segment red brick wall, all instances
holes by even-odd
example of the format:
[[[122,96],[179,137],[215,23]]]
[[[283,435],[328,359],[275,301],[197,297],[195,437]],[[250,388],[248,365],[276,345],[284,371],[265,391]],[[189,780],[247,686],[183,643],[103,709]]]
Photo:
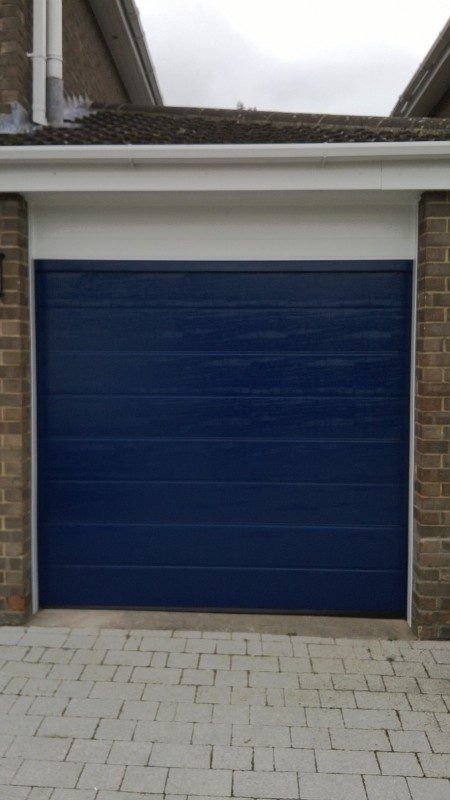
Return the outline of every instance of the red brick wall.
[[[22,623],[30,610],[31,578],[30,514],[31,510],[30,472],[30,366],[27,225],[27,208],[22,197],[11,195],[0,195],[0,249],[5,255],[3,266],[3,294],[0,298],[0,623]]]
[[[0,0],[0,113],[10,113],[10,102],[18,102],[25,108],[29,107],[31,92],[31,65],[26,53],[31,51],[32,43],[31,7],[31,0]]]
[[[87,0],[63,0],[64,18],[63,43],[64,65],[64,84],[66,93],[87,95],[92,101],[108,103],[123,103],[129,102],[129,98],[118,74],[102,34]]]
[[[413,623],[421,638],[450,638],[450,192],[430,192],[423,195],[420,206],[416,380],[416,399],[415,442],[416,450],[414,507],[415,517],[414,544]]]

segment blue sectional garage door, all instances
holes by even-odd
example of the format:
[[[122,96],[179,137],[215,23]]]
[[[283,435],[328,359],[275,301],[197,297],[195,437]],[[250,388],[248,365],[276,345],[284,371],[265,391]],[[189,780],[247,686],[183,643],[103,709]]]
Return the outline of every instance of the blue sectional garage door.
[[[403,614],[406,590],[409,363],[411,271],[410,262],[124,262],[48,261],[37,263],[39,516],[40,593],[42,606],[174,607],[232,609],[277,609],[326,612]]]

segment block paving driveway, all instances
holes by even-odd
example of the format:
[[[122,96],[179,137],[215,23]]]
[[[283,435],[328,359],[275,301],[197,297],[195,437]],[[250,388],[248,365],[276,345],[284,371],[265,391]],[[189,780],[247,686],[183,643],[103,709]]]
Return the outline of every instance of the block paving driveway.
[[[0,631],[0,800],[116,800],[228,798],[295,800],[450,800],[450,642],[387,641],[218,632],[6,627]]]

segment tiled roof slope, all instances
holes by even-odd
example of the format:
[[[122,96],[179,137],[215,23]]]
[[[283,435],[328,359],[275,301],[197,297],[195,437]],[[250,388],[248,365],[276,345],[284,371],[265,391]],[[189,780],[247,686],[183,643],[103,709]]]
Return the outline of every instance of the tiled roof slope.
[[[450,140],[450,119],[410,119],[390,117],[346,116],[192,108],[164,107],[139,107],[124,105],[93,107],[88,115],[62,128],[40,128],[33,131],[0,135],[0,145],[40,145],[63,144],[73,145],[130,144],[236,144],[354,142],[381,142]]]

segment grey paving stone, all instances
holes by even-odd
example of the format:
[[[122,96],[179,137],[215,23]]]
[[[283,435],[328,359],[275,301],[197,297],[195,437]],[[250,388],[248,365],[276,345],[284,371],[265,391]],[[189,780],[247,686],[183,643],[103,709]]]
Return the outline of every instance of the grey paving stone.
[[[197,744],[222,745],[231,745],[231,740],[232,728],[231,724],[223,723],[217,723],[213,724],[205,723],[195,723],[194,726],[193,737],[192,741]]]
[[[123,742],[118,742],[108,743],[111,748],[107,760],[108,764],[121,764],[127,766],[148,766],[150,755],[153,746],[151,743],[137,742]]]
[[[274,752],[272,747],[255,747],[253,750],[253,769],[255,772],[260,771],[274,771]]]
[[[404,693],[395,692],[363,691],[365,692],[355,691],[355,698],[358,708],[373,710],[410,710],[410,705],[406,696]]]
[[[446,733],[429,731],[427,734],[427,737],[432,749],[436,753],[450,753],[450,736]]]
[[[297,706],[313,708],[318,708],[321,706],[319,694],[319,691],[315,689],[300,689],[290,690],[288,689],[283,691],[284,697],[284,702],[277,702],[276,705],[285,705],[286,707]]]
[[[102,740],[120,740],[127,741],[132,739],[135,729],[137,724],[135,720],[117,719],[102,719],[95,733],[95,738]]]
[[[96,763],[101,764],[105,763],[111,748],[111,742],[105,741],[87,740],[83,739],[74,741],[67,756],[67,761],[72,761],[80,763]]]
[[[122,705],[122,701],[116,700],[72,699],[69,703],[66,712],[68,716],[87,718],[91,717],[110,718],[117,718],[120,712]]]
[[[98,719],[88,719],[65,717],[46,717],[42,722],[37,732],[37,736],[52,737],[71,737],[76,738],[91,739],[94,733],[99,721]]]
[[[54,681],[58,688],[54,691],[55,697],[86,699],[94,685],[92,681],[70,680],[65,680],[61,681]]]
[[[66,708],[69,702],[67,698],[56,698],[38,697],[33,700],[28,713],[32,715],[43,716],[61,716]]]
[[[232,695],[232,688],[225,686],[198,686],[196,693],[196,701],[199,703],[210,703],[226,705],[226,704],[230,703]]]
[[[0,759],[0,784],[4,784],[10,782],[20,767],[23,760],[22,758],[9,758],[5,757]]]
[[[426,712],[406,711],[401,711],[399,714],[401,725],[404,730],[420,730],[428,732],[429,731],[439,730],[438,716],[433,713]],[[386,728],[391,728],[392,726],[387,725]]]
[[[189,744],[191,741],[194,727],[192,723],[170,722],[138,722],[134,734],[134,740],[137,741],[165,742],[175,744]]]
[[[373,752],[363,751],[359,750],[355,751],[329,750],[315,750],[318,772],[342,774],[379,774],[380,772],[376,758]]]
[[[205,797],[212,796],[231,797],[232,778],[232,774],[231,770],[210,770],[180,769],[174,768],[169,770],[169,773],[166,786],[166,793],[195,795]]]
[[[29,796],[30,791],[30,787],[15,787],[4,785],[0,785],[0,800],[26,800]]]
[[[214,745],[213,750],[212,767],[215,769],[250,770],[252,765],[253,749],[250,747],[228,746]]]
[[[255,705],[266,705],[266,693],[264,689],[234,687],[231,691],[231,703]]]
[[[274,725],[266,725],[260,724],[258,725],[234,725],[232,733],[232,744],[240,746],[267,746],[290,747],[290,732],[288,726]]]
[[[152,794],[163,792],[166,784],[168,771],[166,768],[127,766],[121,789],[122,793],[127,791]]]
[[[427,737],[423,731],[389,731],[389,738],[392,745],[392,749],[396,752],[421,752],[426,753],[431,751],[431,749]]]
[[[226,705],[216,705],[211,706],[213,707],[212,723],[224,723],[245,724],[249,724],[250,720],[250,706],[240,706],[228,704]]]
[[[63,788],[75,788],[83,767],[79,764],[44,761],[27,760],[22,763],[11,782],[14,785],[24,785],[40,787]]]
[[[120,715],[120,719],[143,720],[153,721],[156,717],[159,704],[155,701],[144,701],[128,701],[124,702]]]
[[[158,743],[154,743],[150,757],[149,766],[159,766],[187,768],[194,768],[209,769],[211,758],[211,746]]]
[[[356,708],[355,694],[351,691],[321,690],[319,691],[320,703],[323,708]]]
[[[214,682],[215,686],[248,686],[248,673],[243,670],[236,670],[217,670],[215,680]]]
[[[408,778],[407,781],[413,800],[447,800],[450,796],[450,782],[447,780],[439,779],[417,778]]]
[[[400,728],[400,724],[399,719],[395,711],[359,710],[343,709],[344,726],[348,728],[375,729],[387,729],[394,730]]]
[[[403,776],[422,776],[422,769],[417,758],[414,754],[406,753],[380,753],[378,757],[382,774],[386,775]]]
[[[444,754],[433,754],[419,753],[418,757],[423,770],[424,775],[427,777],[438,778],[450,778],[450,759],[448,755]]]
[[[215,675],[213,670],[199,669],[183,669],[181,679],[181,685],[208,686],[213,686]]]
[[[252,725],[293,726],[306,726],[306,718],[305,709],[298,707],[270,707],[252,706],[250,709],[250,721]]]
[[[302,800],[366,800],[366,795],[362,779],[359,775],[308,774],[299,774],[300,798]]]
[[[125,766],[108,764],[87,764],[84,768],[78,783],[78,788],[85,788],[97,791],[101,789],[105,790],[110,789],[119,789],[125,772]]]
[[[282,748],[274,747],[274,758],[275,770],[281,771],[310,772],[316,772],[314,750],[291,748]]]
[[[297,800],[299,795],[297,775],[295,772],[269,773],[265,771],[261,772],[244,772],[236,771],[234,774],[234,794],[243,797],[256,798],[274,798],[277,800],[292,799]]]
[[[313,728],[311,727],[305,728],[296,727],[291,729],[291,738],[293,747],[302,748],[315,748],[326,749],[331,748],[331,744],[329,732],[327,729],[321,728]]]
[[[21,758],[35,760],[64,761],[72,743],[72,739],[35,737],[28,737],[20,736],[15,739],[8,752],[8,758]]]
[[[332,745],[336,750],[346,750],[353,751],[357,750],[368,751],[391,751],[391,745],[385,731],[381,730],[332,729],[330,733]]]
[[[213,704],[201,703],[181,703],[176,705],[175,721],[186,722],[211,722],[214,707]]]
[[[98,796],[95,791],[80,789],[76,789],[72,790],[68,789],[56,789],[51,796],[51,800],[95,800]],[[29,800],[32,800],[31,796]]]
[[[307,725],[313,727],[318,727],[331,728],[342,727],[344,723],[343,722],[342,711],[337,709],[311,709],[307,708],[306,713]],[[348,712],[351,713],[358,713],[356,712]]]
[[[0,714],[0,731],[2,735],[21,736],[33,736],[41,724],[43,718],[40,716],[23,715],[7,714]]]
[[[140,646],[140,650],[146,652],[150,651],[153,652],[157,651],[170,652],[183,652],[186,648],[186,639],[173,639],[159,636],[149,637],[144,636]]]
[[[366,776],[364,780],[367,792],[368,800],[412,800],[405,777],[377,776]]]
[[[195,697],[196,690],[195,686],[155,685],[146,685],[142,699],[148,701],[173,702],[193,702]]]

